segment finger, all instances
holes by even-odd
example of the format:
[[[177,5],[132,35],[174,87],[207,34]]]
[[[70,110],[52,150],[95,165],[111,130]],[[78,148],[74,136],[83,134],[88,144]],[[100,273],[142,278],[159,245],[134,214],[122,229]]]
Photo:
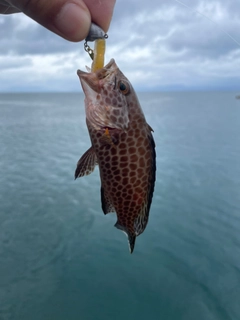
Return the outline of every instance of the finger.
[[[83,0],[87,6],[91,14],[92,21],[102,28],[105,32],[107,32],[110,24],[113,12],[114,7],[116,0],[100,0],[102,1],[96,0]]]
[[[37,0],[11,0],[12,5],[15,6],[24,13],[45,27],[64,38],[71,41],[80,41],[86,38],[90,27],[91,21],[91,16],[89,11],[85,3],[81,0]]]

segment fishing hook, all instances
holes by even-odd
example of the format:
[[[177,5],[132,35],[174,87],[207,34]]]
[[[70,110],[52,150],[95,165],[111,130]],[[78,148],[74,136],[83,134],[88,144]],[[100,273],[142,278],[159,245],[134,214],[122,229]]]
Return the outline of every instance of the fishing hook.
[[[85,39],[84,46],[84,50],[88,53],[92,60],[94,59],[94,55],[93,50],[89,47],[88,43],[89,41],[92,42],[99,39],[107,39],[108,37],[108,35],[98,26],[94,23],[91,23],[90,29],[88,34],[86,38]]]

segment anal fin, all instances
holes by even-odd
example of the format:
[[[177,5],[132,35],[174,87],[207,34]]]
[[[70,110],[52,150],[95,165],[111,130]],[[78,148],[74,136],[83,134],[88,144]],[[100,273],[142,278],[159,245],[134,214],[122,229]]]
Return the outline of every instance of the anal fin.
[[[96,154],[92,146],[82,155],[77,164],[77,167],[75,171],[75,179],[76,179],[85,175],[88,175],[93,172],[95,167],[98,163]]]
[[[105,215],[106,214],[111,212],[115,212],[115,209],[110,198],[106,192],[105,191],[103,187],[101,187],[101,195],[102,209]]]

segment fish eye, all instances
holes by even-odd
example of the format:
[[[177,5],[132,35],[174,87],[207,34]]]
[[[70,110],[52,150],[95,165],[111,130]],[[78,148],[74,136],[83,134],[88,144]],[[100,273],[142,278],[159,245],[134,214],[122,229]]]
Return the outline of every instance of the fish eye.
[[[118,86],[120,91],[125,95],[129,93],[129,85],[126,83],[122,81],[119,81],[119,82]]]

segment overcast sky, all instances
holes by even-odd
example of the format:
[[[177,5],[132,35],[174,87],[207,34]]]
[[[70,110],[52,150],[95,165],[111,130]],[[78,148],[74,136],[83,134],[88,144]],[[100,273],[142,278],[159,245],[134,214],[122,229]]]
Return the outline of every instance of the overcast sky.
[[[174,0],[117,0],[113,18],[108,34],[106,58],[106,63],[113,57],[121,70],[129,79],[137,90],[145,91],[186,90],[240,90],[240,0],[205,0],[182,0],[185,6]],[[80,91],[80,85],[76,72],[77,68],[84,70],[86,65],[90,66],[91,62],[83,47],[83,42],[77,43],[71,43],[48,31],[21,13],[16,15],[0,16],[0,92],[23,91]]]

